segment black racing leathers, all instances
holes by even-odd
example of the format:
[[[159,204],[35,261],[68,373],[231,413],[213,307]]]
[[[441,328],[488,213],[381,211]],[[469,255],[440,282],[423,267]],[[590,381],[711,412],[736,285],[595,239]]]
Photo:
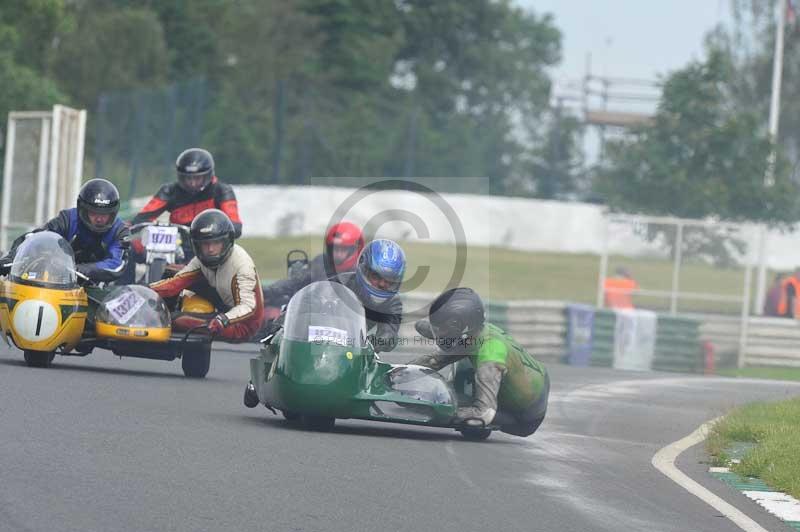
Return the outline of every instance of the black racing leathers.
[[[263,293],[264,301],[265,305],[272,307],[280,307],[288,303],[292,296],[298,291],[304,287],[314,282],[325,280],[335,275],[334,273],[327,273],[323,254],[320,254],[310,261],[307,267],[302,270],[298,276],[277,281],[264,288]]]

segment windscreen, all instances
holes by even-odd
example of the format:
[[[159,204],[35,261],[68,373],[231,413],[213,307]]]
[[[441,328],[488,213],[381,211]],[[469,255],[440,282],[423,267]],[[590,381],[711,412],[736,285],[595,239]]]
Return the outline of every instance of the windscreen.
[[[124,327],[142,327],[165,328],[170,326],[170,314],[164,302],[154,291],[147,287],[138,285],[128,285],[114,288],[103,300],[97,311],[96,317],[97,321]]]
[[[10,273],[10,278],[13,282],[49,288],[70,289],[77,287],[77,279],[73,252],[70,246],[60,235],[47,231],[30,234],[18,247]]]
[[[352,347],[363,346],[366,336],[366,323],[363,307],[354,293],[342,284],[326,281],[309,284],[294,295],[288,305],[284,327],[285,338],[292,340],[320,344],[324,343]]]

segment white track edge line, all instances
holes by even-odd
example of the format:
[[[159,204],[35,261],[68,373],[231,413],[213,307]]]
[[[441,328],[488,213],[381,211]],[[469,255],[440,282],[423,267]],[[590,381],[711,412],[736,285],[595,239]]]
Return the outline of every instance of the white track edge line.
[[[716,418],[703,424],[689,435],[664,447],[655,454],[651,461],[652,465],[662,473],[687,491],[718,511],[746,532],[769,532],[741,511],[690,478],[676,467],[675,462],[679,455],[689,448],[705,440],[707,434],[710,427],[721,418]]]

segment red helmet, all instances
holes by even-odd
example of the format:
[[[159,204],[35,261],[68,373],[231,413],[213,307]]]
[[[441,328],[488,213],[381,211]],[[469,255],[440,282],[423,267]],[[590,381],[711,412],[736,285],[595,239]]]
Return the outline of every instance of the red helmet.
[[[330,227],[326,233],[325,244],[325,255],[335,269],[336,273],[354,270],[359,255],[365,244],[361,229],[355,224],[348,222],[341,222]],[[341,248],[347,248],[347,254],[343,256],[336,256],[334,253],[334,247]]]

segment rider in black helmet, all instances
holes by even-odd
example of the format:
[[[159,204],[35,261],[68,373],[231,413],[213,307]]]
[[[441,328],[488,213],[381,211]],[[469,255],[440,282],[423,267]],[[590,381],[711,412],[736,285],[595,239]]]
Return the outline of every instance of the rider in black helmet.
[[[169,219],[171,223],[189,226],[197,215],[206,209],[213,208],[223,211],[228,217],[233,225],[236,239],[241,236],[242,224],[239,214],[237,200],[232,186],[219,180],[216,174],[214,158],[209,151],[199,148],[190,148],[180,153],[175,162],[176,181],[164,184],[132,220],[131,224],[153,221],[164,212],[169,212]],[[144,247],[138,239],[133,241],[133,259],[139,263],[144,262]],[[134,282],[134,265],[132,260],[123,280],[127,283]],[[183,242],[183,250],[186,262],[194,255],[189,242]]]
[[[60,234],[70,244],[74,252],[78,271],[94,281],[112,281],[118,279],[126,265],[129,233],[123,222],[117,216],[120,206],[120,198],[117,188],[107,179],[91,179],[82,186],[78,195],[76,207],[63,210],[54,218],[31,232],[50,231]],[[12,262],[17,248],[27,236],[27,234],[15,240],[9,253],[0,260],[0,264],[8,264]]]
[[[531,435],[544,419],[549,391],[549,379],[546,369],[506,332],[485,320],[484,305],[477,293],[469,288],[455,288],[440,294],[431,305],[428,320],[420,320],[415,325],[419,334],[435,341],[438,350],[432,354],[422,356],[411,362],[437,370],[463,358],[469,358],[475,371],[474,400],[470,406],[459,408],[457,414],[459,421],[469,426],[481,428],[492,423],[500,425],[502,431],[521,436]]]
[[[188,289],[208,299],[217,309],[210,317],[185,313],[173,315],[173,326],[175,330],[187,330],[202,326],[221,339],[232,342],[241,342],[250,339],[264,324],[264,308],[260,281],[253,260],[243,248],[234,243],[235,233],[234,226],[225,213],[216,209],[209,209],[199,214],[191,224],[191,243],[196,256],[172,278],[149,285],[164,298],[173,298]]]

